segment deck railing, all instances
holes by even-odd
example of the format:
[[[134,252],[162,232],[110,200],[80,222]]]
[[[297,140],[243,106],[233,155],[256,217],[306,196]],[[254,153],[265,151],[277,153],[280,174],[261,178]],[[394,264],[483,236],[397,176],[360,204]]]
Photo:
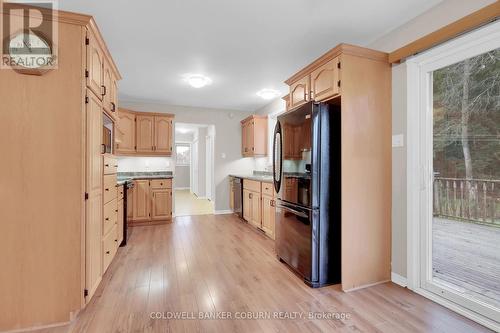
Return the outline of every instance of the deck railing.
[[[488,224],[500,227],[500,180],[491,180],[469,179],[435,177],[433,187],[434,194],[433,199],[434,200],[433,209],[434,216],[438,216]]]

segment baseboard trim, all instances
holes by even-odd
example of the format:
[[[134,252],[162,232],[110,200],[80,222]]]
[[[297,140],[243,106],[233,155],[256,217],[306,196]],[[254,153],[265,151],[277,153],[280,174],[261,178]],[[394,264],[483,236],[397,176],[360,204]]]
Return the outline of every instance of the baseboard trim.
[[[404,277],[400,275],[393,272],[391,272],[391,281],[396,284],[397,284],[403,287],[407,287],[407,278]]]
[[[345,290],[342,291],[346,292],[350,292],[358,290],[363,289],[374,286],[385,283],[390,282],[390,280],[382,280],[384,281],[380,281],[373,283],[364,285],[349,289]]]
[[[175,187],[174,190],[190,190],[190,187]]]
[[[68,322],[63,322],[51,324],[30,327],[17,329],[5,331],[0,331],[3,333],[9,333],[28,332],[38,330],[55,328],[71,324],[72,321],[66,321]]]
[[[216,210],[215,212],[214,210],[214,215],[220,215],[231,214],[234,212],[231,210]]]

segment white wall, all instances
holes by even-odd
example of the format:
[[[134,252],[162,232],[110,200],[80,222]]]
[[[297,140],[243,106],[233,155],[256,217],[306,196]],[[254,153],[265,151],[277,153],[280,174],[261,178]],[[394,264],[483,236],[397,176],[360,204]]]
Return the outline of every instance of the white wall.
[[[255,164],[255,160],[251,158],[242,158],[241,153],[241,130],[240,121],[253,113],[247,112],[190,107],[175,106],[138,101],[120,101],[120,106],[138,111],[147,112],[171,113],[175,115],[174,122],[215,125],[215,153],[214,162],[215,204],[215,211],[224,211],[229,210],[229,174],[249,174],[254,170]]]
[[[400,27],[394,30],[367,46],[371,48],[387,52],[393,51],[448,24],[453,22],[481,8],[496,1],[493,0],[476,0],[472,1],[454,0],[445,0],[437,6],[426,12]],[[392,161],[393,172],[392,177],[392,272],[403,277],[407,277],[407,262],[406,257],[407,253],[406,196],[406,152],[406,145],[403,147],[393,148]],[[407,117],[406,108],[406,64],[393,65],[392,81],[392,128],[393,134],[403,134],[406,140],[406,121]]]
[[[190,166],[180,165],[176,165],[175,167],[174,180],[174,188],[176,189],[183,188],[181,189],[186,189],[190,188]]]
[[[171,158],[167,157],[118,157],[118,172],[142,172],[165,171],[173,171],[173,162]]]

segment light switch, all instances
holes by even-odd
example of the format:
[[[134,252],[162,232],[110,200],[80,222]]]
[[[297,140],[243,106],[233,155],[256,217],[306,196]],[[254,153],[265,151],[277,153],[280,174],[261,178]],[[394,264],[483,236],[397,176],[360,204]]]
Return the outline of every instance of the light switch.
[[[392,135],[392,147],[404,147],[404,135],[402,134]]]

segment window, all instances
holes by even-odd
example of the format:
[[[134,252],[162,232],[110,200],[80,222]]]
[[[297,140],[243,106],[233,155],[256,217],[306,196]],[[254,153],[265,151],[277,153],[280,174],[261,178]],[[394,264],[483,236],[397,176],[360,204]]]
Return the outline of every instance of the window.
[[[176,164],[179,165],[190,165],[191,157],[191,149],[189,144],[176,144]]]

